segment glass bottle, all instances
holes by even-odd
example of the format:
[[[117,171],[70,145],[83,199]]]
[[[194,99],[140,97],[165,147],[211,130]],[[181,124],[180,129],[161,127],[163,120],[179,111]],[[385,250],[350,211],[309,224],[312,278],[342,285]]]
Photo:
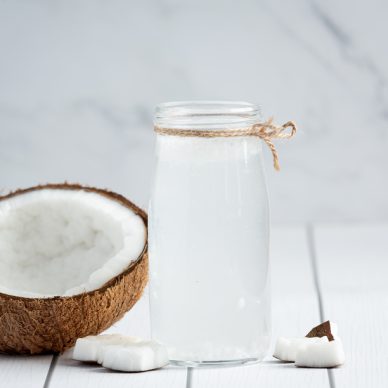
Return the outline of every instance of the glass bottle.
[[[179,129],[184,135],[156,134],[156,165],[149,210],[150,306],[152,337],[167,346],[171,362],[182,365],[237,363],[261,360],[266,354],[270,339],[269,258],[269,210],[262,155],[262,141],[256,136],[214,137],[199,137],[201,131],[225,131],[248,128],[260,121],[261,116],[257,105],[241,102],[198,101],[165,103],[156,107],[155,126],[169,131]]]

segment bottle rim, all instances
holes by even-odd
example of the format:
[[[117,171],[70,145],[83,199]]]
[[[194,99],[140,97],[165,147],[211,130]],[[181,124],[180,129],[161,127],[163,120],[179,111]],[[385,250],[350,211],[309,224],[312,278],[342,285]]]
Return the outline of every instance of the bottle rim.
[[[260,121],[261,117],[260,105],[241,101],[220,101],[200,100],[198,101],[177,101],[161,103],[155,109],[154,122],[155,126],[187,129],[232,129],[248,127]]]

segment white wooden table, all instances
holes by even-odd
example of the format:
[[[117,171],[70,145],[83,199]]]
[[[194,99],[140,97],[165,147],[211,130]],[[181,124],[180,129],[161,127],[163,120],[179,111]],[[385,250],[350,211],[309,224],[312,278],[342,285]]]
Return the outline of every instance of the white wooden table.
[[[333,370],[297,368],[291,364],[281,363],[269,357],[260,364],[237,367],[187,369],[170,367],[145,373],[125,373],[111,372],[93,365],[83,365],[71,359],[71,350],[60,356],[36,356],[32,357],[0,356],[0,387],[19,388],[48,387],[52,388],[145,387],[191,388],[202,387],[311,387],[315,388],[326,387],[363,387],[388,387],[388,224],[372,225],[315,225],[303,227],[273,227],[272,242],[273,336],[302,336],[312,327],[324,320],[330,319],[338,323],[347,358],[345,366]],[[108,331],[119,332],[145,337],[149,337],[148,297],[147,293],[123,319]]]

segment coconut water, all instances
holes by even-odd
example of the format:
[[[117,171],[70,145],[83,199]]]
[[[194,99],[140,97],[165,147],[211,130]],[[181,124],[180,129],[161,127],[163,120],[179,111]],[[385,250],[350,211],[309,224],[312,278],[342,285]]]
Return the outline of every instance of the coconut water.
[[[269,342],[269,308],[268,215],[267,193],[263,173],[260,140],[253,137],[219,138],[178,137],[157,135],[157,158],[155,176],[149,211],[150,293],[152,337],[168,347],[170,359],[179,363],[224,362],[259,360],[265,356]]]

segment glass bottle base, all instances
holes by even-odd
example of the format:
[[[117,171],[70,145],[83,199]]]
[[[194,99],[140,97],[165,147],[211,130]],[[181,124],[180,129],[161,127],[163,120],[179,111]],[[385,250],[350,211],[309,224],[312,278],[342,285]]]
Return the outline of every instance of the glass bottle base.
[[[170,360],[170,365],[182,367],[204,367],[221,366],[219,367],[226,366],[236,366],[246,364],[258,363],[263,360],[259,358],[246,358],[244,359],[227,360],[203,361],[180,360]]]

